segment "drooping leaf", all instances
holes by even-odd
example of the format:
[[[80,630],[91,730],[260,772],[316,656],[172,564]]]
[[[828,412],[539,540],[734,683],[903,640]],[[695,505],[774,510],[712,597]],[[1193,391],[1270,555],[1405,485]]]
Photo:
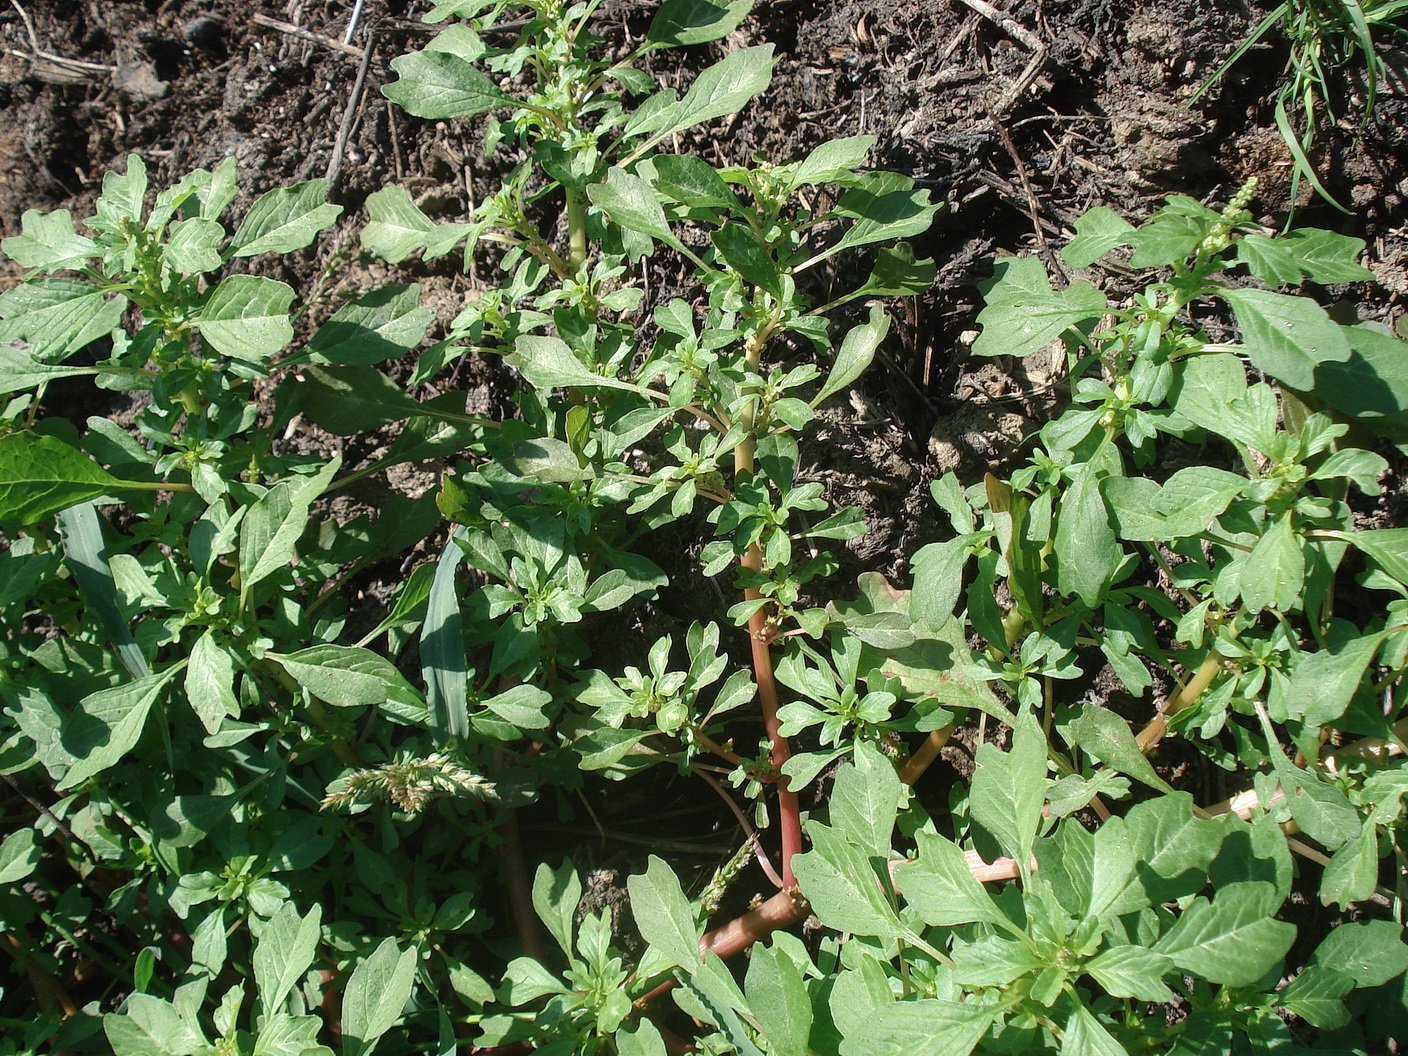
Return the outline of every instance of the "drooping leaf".
[[[999,259],[994,266],[994,278],[986,294],[986,305],[977,319],[982,329],[972,348],[973,354],[1023,356],[1039,351],[1070,328],[1098,320],[1107,309],[1106,297],[1097,289],[1085,281],[1077,281],[1059,293],[1053,290],[1040,261],[1028,256]]]
[[[683,246],[670,229],[663,210],[649,184],[642,178],[614,166],[608,171],[605,183],[590,185],[587,190],[591,202],[617,224],[629,230],[638,232],[678,250]]]
[[[420,343],[433,319],[433,312],[419,305],[420,285],[379,288],[342,307],[317,330],[303,352],[311,362],[348,365],[371,365],[399,356]]]
[[[65,556],[89,607],[97,616],[124,666],[136,679],[150,674],[150,669],[142,652],[131,634],[129,617],[122,611],[102,532],[102,521],[91,502],[83,502],[59,512],[58,519],[64,542]]]
[[[836,353],[832,368],[821,390],[811,401],[811,406],[816,407],[829,397],[842,391],[859,377],[869,365],[889,330],[891,320],[881,305],[872,305],[867,321],[854,327],[848,331]]]
[[[173,667],[165,671],[93,693],[85,697],[76,711],[65,721],[63,729],[63,747],[77,759],[55,787],[61,790],[71,788],[109,768],[136,745],[143,731],[149,712],[179,668]]]
[[[660,46],[686,46],[704,43],[725,37],[747,17],[753,6],[752,0],[665,0],[658,9],[647,31],[647,39]]]
[[[96,499],[120,488],[122,483],[78,450],[55,437],[24,431],[0,438],[0,525],[21,526],[32,524],[69,507]]]
[[[573,936],[576,914],[583,892],[574,863],[565,859],[558,868],[553,869],[546,863],[540,864],[536,872],[532,892],[532,902],[536,912],[565,954],[570,957],[574,952]]]
[[[30,355],[44,361],[60,359],[109,334],[120,324],[128,304],[126,296],[114,296],[88,282],[70,278],[41,278],[31,280],[0,294],[0,347],[11,342],[22,342]]]
[[[457,526],[443,549],[438,561],[428,600],[427,610],[420,637],[420,653],[422,672],[426,682],[432,733],[438,743],[467,736],[469,731],[467,679],[467,665],[462,628],[462,619],[455,576],[465,554],[456,541],[469,534],[465,526]]]
[[[24,267],[50,272],[81,266],[83,261],[99,255],[99,248],[96,243],[76,232],[69,210],[58,210],[46,213],[29,208],[21,216],[21,234],[0,241],[0,250]]]

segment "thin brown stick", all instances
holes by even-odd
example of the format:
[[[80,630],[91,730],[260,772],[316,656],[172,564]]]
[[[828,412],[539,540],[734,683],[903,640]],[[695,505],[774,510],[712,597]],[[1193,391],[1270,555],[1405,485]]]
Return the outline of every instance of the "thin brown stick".
[[[368,71],[376,42],[369,27],[368,32],[368,40],[348,102],[341,121],[325,177],[330,187],[334,186],[341,169],[347,142],[350,137],[362,99]]]
[[[311,31],[299,26],[260,14],[255,14],[250,17],[252,22],[262,27],[283,33],[311,43],[315,43],[357,59],[364,59],[366,50]]]

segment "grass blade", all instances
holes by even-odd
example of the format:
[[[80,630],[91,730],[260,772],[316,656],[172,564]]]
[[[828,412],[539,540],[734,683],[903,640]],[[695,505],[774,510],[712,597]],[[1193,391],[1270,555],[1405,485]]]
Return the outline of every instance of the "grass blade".
[[[466,665],[459,601],[454,577],[464,554],[455,540],[466,537],[468,529],[459,525],[446,544],[438,561],[429,596],[420,644],[422,669],[426,682],[432,734],[438,743],[468,735]]]
[[[152,672],[131,634],[127,618],[119,605],[115,581],[107,560],[100,519],[93,504],[90,500],[68,508],[58,514],[66,556],[85,601],[98,618],[113,644],[122,663],[134,677],[141,678]]]

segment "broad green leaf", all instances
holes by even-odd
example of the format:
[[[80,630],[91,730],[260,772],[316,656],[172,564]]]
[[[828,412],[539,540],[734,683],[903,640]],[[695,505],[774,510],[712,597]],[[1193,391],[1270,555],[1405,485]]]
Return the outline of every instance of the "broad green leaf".
[[[148,184],[146,167],[141,157],[135,153],[128,155],[126,173],[109,171],[104,175],[101,194],[95,204],[95,216],[86,218],[85,223],[94,230],[122,238],[122,221],[126,220],[140,223],[144,212],[144,203]]]
[[[1249,358],[1255,367],[1294,388],[1309,391],[1315,387],[1315,368],[1322,361],[1344,362],[1350,358],[1350,345],[1341,327],[1328,317],[1324,309],[1307,298],[1284,295],[1255,289],[1225,289],[1218,292],[1233,308]]]
[[[955,943],[951,953],[955,964],[954,979],[966,988],[1007,987],[1024,975],[1035,975],[1043,969],[1044,961],[1028,944],[1017,941],[1006,933],[996,933],[980,937],[976,941]]]
[[[1152,900],[1157,903],[1196,892],[1204,886],[1208,867],[1220,848],[1226,831],[1219,822],[1195,817],[1192,797],[1183,791],[1139,803],[1126,814],[1126,827],[1132,840],[1137,860],[1142,863],[1140,877]]]
[[[330,367],[312,366],[303,371],[303,379],[296,381],[298,406],[319,426],[336,435],[354,436],[406,418],[419,412],[422,406],[387,376],[370,366],[342,366]]]
[[[971,785],[969,808],[972,819],[997,839],[1005,854],[1013,858],[1025,874],[1041,818],[1045,798],[1047,741],[1035,716],[1027,710],[1018,716],[1010,751],[1004,753],[992,744],[980,744],[975,758],[976,768]]]
[[[9,886],[18,884],[30,876],[41,860],[41,847],[36,843],[34,829],[29,827],[15,829],[6,836],[0,846],[0,885]]]
[[[362,248],[392,263],[399,263],[416,250],[427,247],[438,228],[415,204],[406,190],[398,185],[390,185],[371,194],[365,202],[369,219],[361,234]]]
[[[0,241],[0,250],[24,267],[50,272],[81,266],[82,262],[100,254],[97,243],[76,233],[71,214],[67,209],[46,213],[31,209],[25,211],[21,217],[22,234]]]
[[[642,1017],[631,1029],[621,1028],[614,1036],[618,1056],[667,1056],[667,1049],[658,1029],[648,1018]]]
[[[1403,925],[1387,920],[1364,920],[1336,924],[1314,952],[1314,963],[1340,972],[1350,979],[1355,987],[1374,987],[1383,985],[1408,970],[1408,946]]]
[[[914,180],[897,173],[879,172],[869,174],[845,193],[837,203],[833,215],[854,221],[834,244],[815,254],[807,263],[811,265],[845,250],[882,241],[886,242],[919,236],[928,231],[941,205],[930,203],[928,190],[914,190]]]
[[[816,147],[793,169],[789,182],[792,188],[818,184],[849,183],[856,181],[856,170],[864,166],[868,155],[876,140],[875,136],[855,136],[828,140]]]
[[[847,1034],[839,1047],[842,1056],[968,1056],[1001,1012],[1000,1006],[979,1003],[975,1000],[960,1002],[938,999],[921,999],[894,1003],[877,1008],[863,1021],[858,1031]]]
[[[379,288],[342,307],[318,329],[302,353],[312,362],[328,364],[371,365],[399,356],[420,343],[433,319],[433,312],[419,305],[421,287],[417,284]]]
[[[692,155],[663,154],[641,162],[640,171],[652,173],[647,180],[656,194],[662,194],[676,202],[692,208],[720,208],[734,210],[741,208],[737,197],[716,169],[702,159]]]
[[[699,75],[683,98],[661,109],[637,112],[647,116],[628,122],[625,132],[628,136],[648,135],[649,139],[633,148],[633,156],[639,156],[671,134],[701,123],[736,113],[754,97],[767,87],[771,79],[773,64],[773,45],[740,48],[705,70]]]
[[[1378,882],[1379,864],[1377,829],[1373,821],[1365,821],[1359,835],[1336,851],[1322,873],[1319,894],[1322,905],[1336,904],[1346,909],[1353,903],[1364,901],[1373,895]]]
[[[1401,583],[1408,584],[1408,528],[1389,528],[1343,533],[1336,536],[1351,543],[1388,574]]]
[[[295,295],[291,287],[275,280],[251,275],[231,275],[222,280],[210,294],[195,321],[203,337],[219,352],[261,367],[292,340],[294,332],[289,317],[289,310]]]
[[[88,606],[97,617],[123,664],[133,676],[139,678],[150,674],[150,667],[131,633],[129,617],[122,610],[102,531],[103,522],[91,502],[83,502],[59,512],[58,520],[64,544],[65,556]]]
[[[42,360],[60,359],[111,333],[121,322],[128,304],[126,296],[113,296],[85,281],[65,278],[39,278],[24,283],[0,294],[0,347],[13,342],[23,343],[31,355]]]
[[[809,823],[806,829],[813,842],[810,850],[793,858],[793,869],[802,891],[820,920],[829,927],[862,935],[893,938],[901,934],[902,928],[893,908],[882,892],[880,878],[869,862],[839,831],[817,823]]]
[[[1080,465],[1061,499],[1054,542],[1058,589],[1064,594],[1075,594],[1089,608],[1097,608],[1110,585],[1124,555],[1119,543],[1101,491],[1101,476],[1093,460]]]
[[[39,362],[30,355],[17,348],[0,344],[0,395],[34,388],[60,378],[100,374],[99,370],[89,367],[53,366]]]
[[[1248,233],[1236,241],[1236,260],[1245,263],[1250,274],[1271,286],[1295,284],[1301,281],[1304,273],[1283,238],[1274,238],[1254,233]]]
[[[282,1012],[284,1002],[312,963],[321,934],[321,906],[315,903],[305,916],[300,917],[294,904],[287,902],[265,922],[253,955],[253,964],[262,1015],[272,1018]]]
[[[998,260],[994,267],[994,280],[986,294],[986,306],[980,313],[977,321],[983,329],[972,347],[973,354],[1024,356],[1038,351],[1064,334],[1067,329],[1098,320],[1107,309],[1106,297],[1090,283],[1078,280],[1059,293],[1052,290],[1044,268],[1037,258],[1015,257]]]
[[[801,971],[788,955],[779,951],[776,946],[764,946],[754,945],[750,955],[744,982],[744,988],[749,1007],[768,1041],[770,1056],[807,1056],[812,1022],[812,1006]]]
[[[457,526],[446,543],[438,560],[430,592],[419,644],[422,673],[426,683],[432,734],[438,744],[467,736],[469,731],[466,658],[459,598],[455,576],[464,554],[457,542],[469,534],[465,526]]]
[[[663,210],[649,184],[643,178],[614,167],[608,171],[605,183],[591,184],[586,191],[591,202],[617,224],[629,230],[638,232],[678,250],[683,246],[670,229]]]
[[[223,262],[218,246],[224,237],[224,228],[216,221],[194,217],[171,225],[169,240],[162,250],[163,259],[175,271],[188,275],[203,274],[219,268]]]
[[[1261,882],[1240,882],[1219,888],[1213,903],[1199,896],[1186,908],[1173,927],[1156,942],[1152,949],[1168,956],[1175,965],[1210,982],[1236,986],[1252,986],[1279,963],[1296,937],[1295,925],[1269,917],[1265,908],[1267,893],[1275,894],[1272,885]]]
[[[747,17],[753,6],[752,0],[665,0],[658,9],[647,31],[647,39],[660,46],[686,46],[704,43],[725,37]]]
[[[1164,976],[1173,971],[1174,965],[1168,956],[1143,947],[1124,945],[1107,948],[1082,966],[1084,970],[1112,996],[1161,1003],[1171,1000],[1171,992],[1162,980]]]
[[[909,296],[924,293],[931,287],[937,274],[937,267],[932,258],[916,261],[912,245],[903,242],[891,247],[883,247],[878,250],[875,264],[865,283],[851,294],[845,295],[832,303],[841,303],[861,297],[878,297]]]
[[[1086,211],[1075,222],[1076,237],[1061,251],[1062,259],[1072,267],[1080,268],[1087,267],[1118,246],[1130,244],[1135,228],[1108,206],[1097,206]]]
[[[516,105],[516,101],[469,62],[454,53],[428,49],[399,56],[391,64],[400,79],[382,87],[382,93],[413,116],[436,119],[470,117],[503,106]]]
[[[782,298],[782,278],[776,263],[768,249],[747,224],[737,221],[727,221],[712,232],[711,239],[728,266],[747,283],[770,292],[777,298]]]
[[[1365,241],[1322,229],[1300,229],[1279,237],[1276,242],[1290,254],[1298,266],[1312,282],[1326,284],[1374,281],[1374,273],[1358,262],[1365,248]]]
[[[142,734],[148,714],[179,668],[174,666],[168,670],[87,695],[64,723],[62,738],[64,747],[76,760],[55,787],[60,790],[71,788],[109,768],[136,745]]]
[[[364,1056],[374,1048],[377,1040],[398,1022],[415,981],[419,959],[415,946],[402,951],[393,938],[386,938],[369,957],[354,969],[344,990],[342,1002],[342,1051],[345,1056]]]
[[[910,599],[910,615],[916,623],[930,629],[938,629],[951,620],[963,587],[963,572],[971,556],[972,547],[982,536],[978,533],[968,533],[943,542],[927,544],[915,552],[912,562],[914,586]]]
[[[1060,1056],[1127,1056],[1127,1051],[1085,1006],[1077,1004],[1074,1013],[1065,1025],[1065,1032],[1060,1051]]]
[[[239,717],[240,707],[234,691],[235,675],[233,660],[229,652],[216,643],[211,632],[207,630],[192,647],[186,672],[184,688],[188,702],[208,732],[216,733],[226,717]]]
[[[955,844],[936,833],[921,830],[915,835],[918,845],[918,858],[896,869],[896,883],[907,903],[927,925],[947,927],[977,922],[990,923],[1005,922],[1006,918],[983,886],[973,875],[964,852]]]
[[[812,407],[817,407],[827,398],[844,390],[861,375],[869,365],[890,327],[890,319],[882,306],[877,304],[871,307],[867,321],[854,327],[848,331],[836,353],[832,368],[821,390],[810,402]]]
[[[535,387],[543,389],[562,387],[590,388],[595,387],[613,388],[640,393],[648,393],[643,387],[596,373],[580,361],[564,341],[556,337],[525,335],[517,339],[514,352],[503,357],[505,362],[516,369]]]
[[[245,594],[264,579],[287,566],[294,557],[298,540],[306,529],[311,505],[327,488],[340,465],[340,459],[336,457],[313,474],[283,480],[273,486],[249,508],[240,526],[239,564],[241,575],[240,590]]]
[[[292,1015],[281,1013],[263,1018],[254,1044],[254,1053],[258,1056],[335,1056],[334,1051],[318,1043],[318,1035],[324,1024],[321,1017],[310,1015]]]
[[[124,1013],[109,1013],[103,1017],[103,1027],[115,1056],[191,1056],[196,1053],[209,1051],[209,1046],[197,1027],[187,1022],[172,1003],[147,994],[133,993],[126,998]]]
[[[540,864],[536,872],[532,890],[532,902],[536,912],[565,954],[570,958],[574,954],[573,934],[577,911],[582,895],[582,887],[574,865],[569,859],[564,861],[556,870],[544,863]]]
[[[98,498],[120,488],[123,484],[78,450],[55,437],[25,431],[0,438],[0,525],[21,526],[34,523],[69,507]]]
[[[1359,688],[1369,665],[1387,634],[1381,633],[1375,635],[1355,636],[1333,649],[1323,649],[1302,657],[1292,675],[1288,693],[1288,706],[1298,718],[1317,728],[1330,725],[1344,715]]]
[[[1122,819],[1116,817],[1110,819],[1093,834],[1093,854],[1090,884],[1084,906],[1083,917],[1099,917],[1119,904],[1135,875],[1138,864],[1132,840]]]
[[[416,706],[419,702],[418,694],[390,661],[368,650],[354,647],[326,644],[312,647],[288,654],[266,653],[267,658],[279,663],[297,683],[318,699],[337,707],[378,706],[390,700]]]
[[[1116,714],[1098,705],[1084,705],[1080,716],[1068,726],[1070,743],[1086,752],[1098,761],[1163,792],[1172,793],[1174,789],[1159,776],[1140,749],[1127,723]]]
[[[1172,398],[1173,405],[1180,415],[1215,434],[1225,435],[1240,442],[1249,444],[1254,441],[1233,410],[1238,400],[1245,396],[1248,387],[1246,368],[1237,356],[1227,353],[1194,356],[1181,363]]]
[[[506,461],[507,467],[520,477],[556,482],[582,481],[594,479],[597,474],[590,466],[584,466],[581,459],[566,442],[550,437],[542,437],[515,443],[512,455]]]
[[[1343,999],[1354,987],[1354,982],[1340,971],[1313,964],[1304,970],[1276,995],[1277,1006],[1283,1008],[1320,1029],[1334,1029],[1345,1025],[1350,1017]]]
[[[836,779],[830,802],[830,823],[852,842],[870,855],[886,859],[890,856],[893,828],[904,790],[894,766],[876,747],[861,741],[855,747],[853,764],[842,767]]]
[[[1274,608],[1282,612],[1288,612],[1298,603],[1305,576],[1305,562],[1300,542],[1292,527],[1290,514],[1286,513],[1274,520],[1255,545],[1247,560],[1241,567],[1240,581],[1242,602],[1247,612],[1256,613],[1268,608]]]
[[[309,246],[319,233],[332,225],[342,213],[342,207],[327,203],[328,183],[327,179],[314,179],[268,192],[254,202],[232,239],[232,257],[243,257],[263,253],[287,253]]]
[[[632,913],[643,938],[672,965],[692,969],[700,963],[699,933],[692,908],[670,866],[658,857],[651,855],[645,873],[628,877],[627,884]]]

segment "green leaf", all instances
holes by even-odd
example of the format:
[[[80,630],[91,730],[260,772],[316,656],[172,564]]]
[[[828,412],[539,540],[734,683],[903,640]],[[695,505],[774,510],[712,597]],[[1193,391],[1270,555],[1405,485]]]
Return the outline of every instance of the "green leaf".
[[[589,466],[583,466],[581,457],[565,442],[549,436],[515,442],[512,454],[504,463],[516,476],[560,483],[595,479],[597,473]]]
[[[893,297],[923,294],[931,287],[937,274],[937,267],[932,258],[916,261],[913,247],[908,243],[900,243],[892,247],[883,247],[878,250],[875,264],[864,284],[852,293],[837,299],[834,303],[841,303],[861,297]]]
[[[1072,1016],[1065,1024],[1065,1032],[1060,1051],[1060,1056],[1128,1056],[1126,1048],[1117,1041],[1085,1006],[1078,1004]]]
[[[234,275],[224,278],[210,294],[195,321],[203,337],[219,352],[261,367],[292,340],[294,333],[289,317],[289,310],[295,295],[293,289],[284,283],[258,276]]]
[[[191,1056],[195,1053],[209,1051],[209,1046],[197,1028],[188,1023],[175,1006],[169,1002],[144,993],[133,993],[126,998],[124,1013],[110,1013],[103,1016],[103,1026],[115,1056]]]
[[[419,706],[419,696],[391,662],[367,649],[329,644],[323,644],[285,655],[270,651],[265,657],[280,664],[295,681],[315,697],[335,707],[376,706],[389,700]]]
[[[1100,488],[1102,476],[1093,459],[1080,465],[1060,501],[1054,544],[1058,590],[1064,594],[1076,594],[1089,609],[1098,607],[1109,587],[1124,555],[1119,543]]]
[[[964,852],[955,844],[936,833],[924,829],[916,833],[918,858],[896,869],[896,883],[910,908],[928,925],[946,927],[972,923],[1006,923],[1006,918],[983,886],[973,875]]]
[[[532,902],[536,912],[565,954],[570,958],[574,952],[573,935],[577,909],[582,897],[582,887],[575,867],[569,859],[564,861],[556,870],[543,863],[538,866],[532,889]]]
[[[298,540],[306,529],[311,505],[327,488],[340,465],[340,459],[335,457],[313,474],[279,481],[249,508],[240,526],[239,564],[241,575],[240,591],[245,594],[264,579],[287,566],[294,557]]]
[[[63,722],[62,745],[76,760],[55,787],[60,790],[71,788],[109,768],[136,745],[142,734],[148,714],[179,667],[172,667],[166,671],[93,693],[83,698],[77,710]]]
[[[1268,917],[1266,905],[1268,895],[1275,896],[1272,884],[1257,881],[1233,883],[1220,888],[1213,903],[1199,897],[1191,903],[1172,928],[1154,944],[1153,949],[1168,956],[1177,967],[1211,982],[1235,986],[1249,986],[1256,983],[1279,963],[1296,937],[1295,925]]]
[[[41,848],[35,839],[35,834],[32,828],[26,827],[17,829],[6,836],[0,846],[0,885],[15,885],[29,877],[38,865],[42,857]]]
[[[672,965],[692,969],[700,963],[699,932],[692,909],[675,874],[668,864],[652,854],[645,873],[628,877],[627,884],[632,913],[643,938]]]
[[[856,1032],[847,1034],[839,1047],[842,1056],[968,1056],[1001,1013],[1001,1006],[982,1004],[975,1000],[961,1002],[938,999],[921,999],[894,1003],[876,1008],[864,1019]]]
[[[1363,901],[1372,896],[1378,883],[1379,863],[1377,829],[1373,821],[1365,821],[1358,835],[1336,851],[1322,873],[1319,895],[1322,905],[1338,904],[1342,908],[1348,909],[1351,904]]]
[[[700,158],[690,155],[665,154],[653,157],[641,163],[640,172],[649,172],[648,182],[655,192],[689,208],[716,208],[737,210],[741,208],[738,198],[715,168]]]
[[[1293,388],[1309,391],[1315,387],[1315,368],[1320,362],[1346,362],[1351,356],[1350,345],[1341,327],[1333,321],[1321,307],[1308,299],[1252,289],[1225,289],[1218,292],[1233,308],[1249,358],[1254,366]]]
[[[643,1017],[630,1029],[622,1028],[614,1034],[618,1056],[667,1056],[667,1049],[658,1029],[649,1019]]]
[[[467,665],[462,627],[462,618],[455,576],[465,554],[457,542],[469,535],[465,526],[457,526],[446,543],[438,560],[420,638],[421,667],[426,684],[432,735],[438,745],[469,734],[467,677]]]
[[[1044,268],[1038,259],[1027,257],[999,259],[994,266],[994,278],[986,293],[986,305],[977,318],[982,330],[972,347],[973,354],[1023,356],[1039,351],[1073,327],[1100,319],[1107,307],[1105,295],[1089,283],[1079,280],[1060,293],[1052,290]]]
[[[1126,814],[1126,827],[1132,841],[1137,860],[1142,863],[1140,878],[1153,903],[1164,902],[1201,889],[1206,882],[1207,869],[1220,848],[1226,831],[1218,822],[1193,816],[1193,799],[1188,793],[1179,792],[1137,804]]]
[[[378,363],[401,355],[420,343],[434,317],[430,310],[419,305],[421,287],[417,284],[379,288],[342,307],[318,329],[302,353],[312,362],[328,364],[367,365]]]
[[[665,0],[658,9],[647,31],[647,39],[660,46],[686,46],[704,43],[725,37],[737,27],[750,12],[753,6],[752,0]]]
[[[1313,726],[1320,727],[1329,725],[1341,718],[1348,709],[1363,680],[1365,672],[1386,636],[1386,632],[1374,635],[1356,636],[1332,649],[1328,648],[1303,656],[1293,671],[1287,697],[1294,716]]]
[[[0,395],[34,388],[60,378],[98,375],[101,371],[90,367],[70,367],[44,364],[37,361],[30,355],[12,346],[0,344]]]
[[[1276,995],[1277,1006],[1283,1008],[1320,1029],[1334,1029],[1345,1025],[1350,1017],[1343,999],[1354,987],[1353,981],[1339,971],[1313,964],[1303,971]]]
[[[22,342],[32,356],[42,359],[62,358],[109,334],[120,325],[129,301],[124,296],[113,296],[85,281],[62,278],[41,278],[26,282],[0,294],[0,347],[13,342]]]
[[[395,58],[391,64],[399,79],[382,87],[382,93],[413,116],[436,119],[470,117],[502,106],[517,105],[517,100],[503,92],[494,82],[463,58],[450,52],[428,48]]]
[[[634,146],[632,156],[640,156],[669,135],[694,125],[736,113],[770,84],[773,65],[773,46],[769,44],[739,49],[732,52],[719,62],[705,69],[694,81],[684,98],[661,109],[637,112],[646,116],[628,122],[625,131],[627,136],[649,135],[644,143]]]
[[[876,142],[876,137],[863,135],[829,140],[812,149],[804,159],[796,164],[789,181],[792,189],[808,185],[856,182],[858,169],[864,166],[869,152]]]
[[[89,228],[121,237],[121,220],[128,220],[140,223],[143,217],[145,196],[148,185],[146,166],[138,154],[129,154],[125,175],[110,170],[103,177],[102,192],[95,205],[95,216],[84,221]]]
[[[649,395],[648,389],[615,378],[597,374],[579,360],[566,343],[557,337],[526,335],[517,339],[514,352],[503,357],[505,362],[519,371],[529,383],[540,389],[550,389],[558,387],[595,388],[612,388]]]
[[[1365,241],[1322,229],[1303,229],[1290,232],[1276,240],[1281,247],[1289,253],[1299,267],[1312,282],[1326,284],[1374,281],[1375,274],[1358,262],[1365,248]]]
[[[1135,228],[1108,206],[1097,206],[1086,211],[1075,222],[1076,237],[1061,251],[1062,259],[1070,266],[1078,268],[1087,267],[1118,246],[1131,244]]]
[[[129,619],[120,606],[115,580],[109,563],[102,531],[102,521],[91,502],[83,502],[59,512],[58,521],[64,544],[65,557],[87,605],[98,618],[124,666],[132,676],[139,678],[150,674],[150,667],[131,633]]]
[[[44,213],[30,208],[21,215],[22,234],[0,241],[0,249],[25,268],[34,268],[49,272],[78,267],[86,260],[101,254],[97,243],[76,233],[71,214],[67,209]]]
[[[1299,540],[1292,527],[1290,514],[1286,513],[1275,520],[1257,542],[1241,569],[1240,581],[1242,602],[1247,613],[1257,613],[1267,608],[1274,608],[1282,612],[1290,611],[1298,602],[1305,578],[1305,561]]]
[[[232,256],[237,258],[263,253],[287,253],[309,246],[319,233],[332,225],[342,213],[342,207],[327,203],[328,183],[327,179],[314,179],[268,192],[254,202],[232,239]]]
[[[417,414],[422,406],[388,377],[370,366],[349,366],[323,367],[314,365],[304,370],[302,380],[295,383],[299,408],[320,427],[338,436],[354,436]]]
[[[1387,920],[1367,920],[1340,923],[1334,926],[1316,949],[1313,958],[1314,964],[1338,971],[1350,979],[1355,987],[1363,988],[1381,986],[1408,970],[1408,946],[1403,925]]]
[[[1236,241],[1236,260],[1246,264],[1250,274],[1272,286],[1295,284],[1301,281],[1303,271],[1282,238],[1273,238],[1250,232]]]
[[[238,717],[241,709],[234,691],[235,673],[233,659],[229,653],[216,642],[211,631],[207,630],[192,647],[186,672],[184,688],[187,699],[206,730],[212,734],[218,731],[226,717]]]
[[[1172,993],[1162,980],[1175,966],[1167,955],[1134,945],[1122,945],[1105,949],[1083,965],[1083,971],[1090,975],[1110,996],[1159,1003],[1172,1000]]]
[[[978,533],[968,533],[940,543],[927,544],[916,551],[912,560],[914,587],[910,599],[910,614],[914,622],[930,629],[938,629],[953,618],[954,609],[963,588],[963,573],[975,542],[982,538]]]
[[[55,437],[25,431],[0,438],[0,526],[22,526],[34,523],[69,507],[101,497],[121,488],[122,482],[108,473],[80,451]]]
[[[617,224],[629,230],[644,234],[677,250],[683,250],[682,244],[670,229],[663,210],[649,184],[643,178],[614,167],[608,171],[605,183],[591,185],[586,189],[591,202]]]
[[[410,996],[418,970],[419,956],[414,947],[401,951],[393,938],[386,938],[369,957],[356,967],[346,985],[342,1001],[342,1056],[364,1056],[374,1048],[378,1039],[400,1020],[403,1008]]]
[[[890,320],[882,305],[876,304],[871,306],[867,321],[852,328],[848,331],[836,353],[832,367],[821,390],[810,402],[812,407],[817,407],[827,398],[844,390],[862,374],[872,361],[877,350],[889,331]]]
[[[1391,528],[1341,533],[1336,537],[1351,543],[1388,574],[1401,583],[1408,584],[1408,528]]]
[[[276,1016],[283,1011],[283,1004],[312,963],[321,933],[321,906],[315,903],[306,915],[300,918],[294,904],[286,902],[265,922],[254,952],[253,964],[262,1014],[267,1018]]]
[[[808,823],[807,831],[812,840],[812,849],[793,858],[793,869],[802,891],[820,920],[829,927],[862,935],[895,938],[903,931],[894,910],[882,892],[880,879],[868,860],[837,830],[818,823]]]
[[[175,271],[185,274],[203,274],[219,268],[223,262],[219,249],[219,243],[224,237],[224,229],[218,222],[195,217],[172,224],[169,240],[162,250],[163,259]]]
[[[1080,748],[1100,762],[1114,769],[1165,793],[1173,793],[1174,789],[1160,777],[1141,751],[1127,723],[1117,715],[1102,706],[1091,704],[1083,707],[1080,716],[1069,725],[1069,743]]]
[[[1018,715],[1010,752],[1003,752],[991,744],[980,744],[975,759],[976,767],[970,791],[969,808],[972,819],[996,838],[1005,853],[1017,862],[1023,873],[1027,870],[1036,833],[1040,825],[1045,798],[1047,741],[1035,716],[1028,711]]]
[[[363,248],[393,264],[398,263],[417,250],[426,248],[434,242],[439,249],[447,235],[454,232],[455,238],[440,250],[445,252],[470,230],[470,225],[437,225],[418,208],[405,189],[395,184],[372,193],[365,201],[369,219],[362,231],[361,238]]]
[[[812,1007],[801,971],[789,956],[774,946],[766,946],[754,945],[750,955],[744,982],[744,988],[749,1007],[768,1041],[770,1056],[807,1056],[812,1023]]]
[[[836,779],[830,802],[830,823],[867,854],[886,859],[890,856],[892,835],[896,816],[904,793],[904,788],[892,763],[871,744],[859,741],[854,749],[854,764],[842,767]]]
[[[711,239],[728,266],[747,283],[765,290],[780,299],[782,295],[782,280],[777,265],[768,249],[746,223],[729,220],[712,232]]]
[[[928,190],[914,190],[914,180],[897,173],[878,172],[868,174],[840,198],[832,214],[838,217],[854,219],[854,223],[845,230],[838,241],[813,256],[807,263],[814,264],[845,250],[882,241],[886,242],[919,236],[927,232],[932,225],[934,216],[941,206],[930,202]]]

